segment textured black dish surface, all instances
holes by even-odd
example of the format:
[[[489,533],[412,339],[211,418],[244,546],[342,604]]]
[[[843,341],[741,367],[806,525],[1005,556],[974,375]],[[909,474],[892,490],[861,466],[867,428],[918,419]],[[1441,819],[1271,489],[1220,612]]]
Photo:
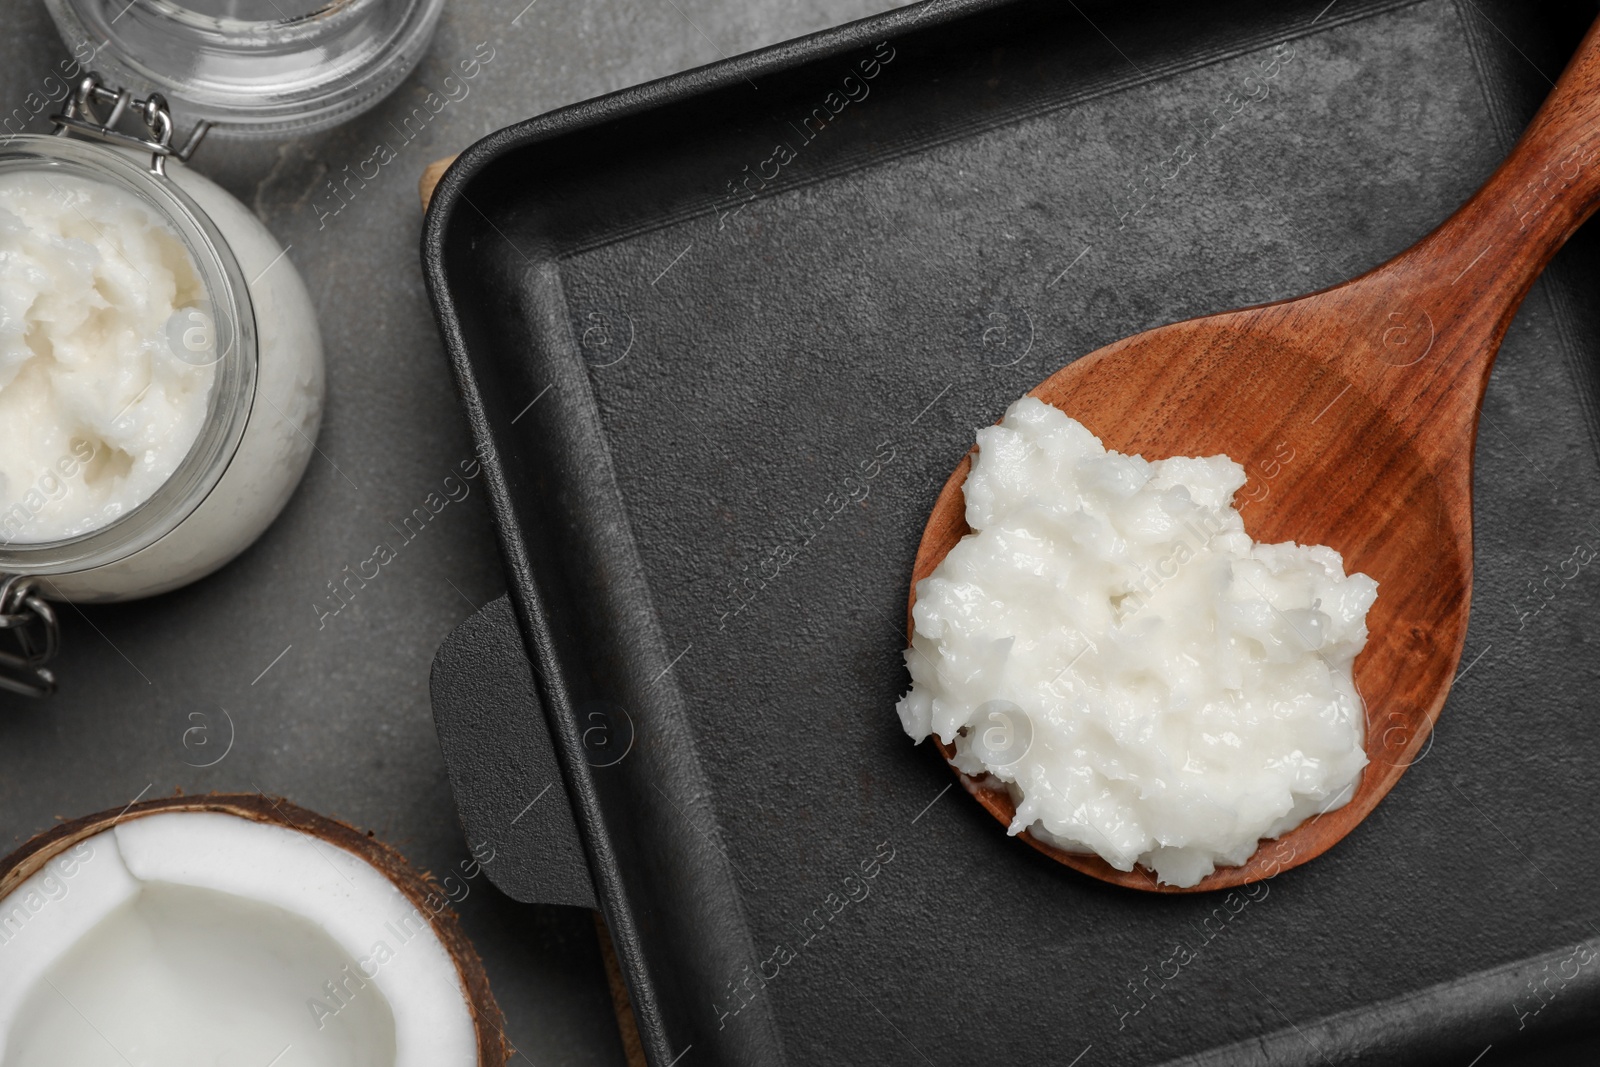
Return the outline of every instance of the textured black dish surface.
[[[459,161],[438,190],[424,239],[430,289],[490,481],[516,608],[600,903],[615,935],[654,1063],[1156,1063],[1189,1056],[1220,1063],[1457,1063],[1571,1035],[1600,998],[1593,877],[1600,855],[1590,811],[1600,781],[1593,618],[1600,476],[1595,418],[1600,247],[1581,233],[1534,290],[1506,341],[1483,411],[1476,462],[1477,583],[1464,667],[1430,748],[1365,824],[1327,855],[1250,891],[1172,898],[1121,891],[1074,874],[1007,837],[898,726],[907,575],[933,497],[980,427],[1057,367],[1109,341],[1167,321],[1307,292],[1356,274],[1413,243],[1466,198],[1506,152],[1592,16],[1592,5],[1461,2],[1131,4],[1043,2],[927,4],[542,117],[490,136]],[[453,772],[500,727],[512,736],[541,710],[500,687],[471,709],[490,729],[454,733]]]

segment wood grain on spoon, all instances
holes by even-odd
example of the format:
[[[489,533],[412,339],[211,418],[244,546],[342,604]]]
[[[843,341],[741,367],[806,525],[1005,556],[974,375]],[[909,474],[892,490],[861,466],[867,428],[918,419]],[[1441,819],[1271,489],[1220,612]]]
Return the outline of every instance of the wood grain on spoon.
[[[1596,23],[1512,153],[1483,187],[1446,222],[1403,254],[1347,283],[1299,298],[1172,324],[1111,344],[1059,370],[1030,393],[1085,424],[1111,449],[1156,458],[1225,453],[1244,465],[1250,478],[1235,500],[1255,541],[1329,545],[1342,553],[1348,572],[1363,571],[1379,581],[1379,596],[1368,617],[1370,640],[1355,664],[1355,680],[1366,704],[1368,766],[1350,803],[1309,820],[1240,867],[1221,868],[1187,891],[1159,884],[1142,868],[1122,873],[1096,856],[1070,854],[1023,834],[1032,846],[1079,871],[1125,887],[1172,892],[1220,889],[1258,880],[1318,856],[1350,832],[1389,791],[1421,749],[1446,699],[1463,646],[1472,582],[1472,459],[1480,407],[1493,359],[1519,304],[1552,256],[1600,203],[1600,27]],[[963,458],[938,497],[915,559],[911,594],[966,533],[962,488],[972,459]],[[979,790],[978,799],[1009,826],[1015,809],[1005,792]]]

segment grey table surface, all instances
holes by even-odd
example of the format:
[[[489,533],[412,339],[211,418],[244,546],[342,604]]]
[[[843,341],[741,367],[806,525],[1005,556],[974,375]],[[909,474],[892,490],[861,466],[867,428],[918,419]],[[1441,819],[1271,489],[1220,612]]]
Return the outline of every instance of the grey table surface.
[[[580,100],[896,6],[876,0],[450,0],[429,53],[411,77],[381,105],[332,132],[257,145],[213,140],[199,151],[193,165],[243,200],[287,248],[316,302],[326,350],[328,399],[318,452],[287,509],[260,541],[222,571],[181,591],[121,606],[64,609],[61,692],[45,704],[0,695],[0,852],[65,819],[176,791],[264,791],[374,831],[421,867],[444,873],[468,857],[433,727],[426,684],[433,652],[452,627],[504,590],[501,568],[481,490],[449,508],[339,615],[320,619],[316,606],[343,566],[359,562],[472,451],[427,301],[420,269],[418,177],[425,166],[512,122]],[[520,1063],[586,1065],[624,1062],[589,913],[575,909],[515,904],[479,878],[457,909],[484,958]],[[67,55],[41,0],[7,0],[0,40],[0,113],[12,115]],[[482,43],[494,51],[475,79],[413,139],[401,141],[393,128]],[[340,211],[329,182],[369,157],[381,140],[399,154]],[[48,132],[42,116],[26,129]]]

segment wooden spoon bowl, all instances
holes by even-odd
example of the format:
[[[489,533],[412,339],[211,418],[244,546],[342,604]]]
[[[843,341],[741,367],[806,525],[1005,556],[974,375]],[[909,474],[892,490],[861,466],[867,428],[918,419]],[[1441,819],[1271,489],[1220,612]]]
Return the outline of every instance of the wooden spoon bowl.
[[[1221,868],[1188,890],[1159,884],[1147,870],[1118,871],[1097,856],[1069,853],[1022,833],[1032,847],[1088,875],[1131,888],[1177,893],[1221,889],[1259,880],[1317,857],[1350,832],[1392,788],[1422,748],[1444,703],[1463,649],[1472,584],[1472,458],[1480,407],[1494,356],[1520,302],[1547,262],[1600,202],[1600,27],[1596,23],[1519,144],[1488,182],[1444,224],[1402,255],[1351,281],[1304,297],[1167,325],[1111,344],[1059,370],[1030,393],[1084,424],[1112,450],[1156,458],[1226,454],[1245,466],[1249,480],[1234,498],[1255,541],[1330,545],[1343,555],[1347,572],[1364,572],[1379,582],[1378,598],[1368,616],[1369,642],[1354,664],[1355,683],[1365,702],[1367,767],[1349,803],[1303,823],[1238,867]],[[961,491],[972,461],[968,453],[937,497],[914,563],[911,595],[969,529]],[[974,788],[978,801],[1007,826],[1016,810],[1004,791]],[[938,742],[947,760],[955,749]]]

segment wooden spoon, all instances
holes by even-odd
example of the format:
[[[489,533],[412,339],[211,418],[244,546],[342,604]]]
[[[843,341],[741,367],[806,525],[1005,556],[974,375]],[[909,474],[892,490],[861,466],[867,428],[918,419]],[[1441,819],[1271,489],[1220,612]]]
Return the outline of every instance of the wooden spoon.
[[[1149,457],[1228,455],[1246,466],[1250,479],[1235,499],[1255,541],[1329,545],[1342,553],[1348,572],[1362,571],[1379,581],[1379,596],[1368,617],[1370,640],[1355,664],[1355,681],[1366,702],[1368,765],[1351,802],[1310,820],[1236,867],[1219,869],[1187,891],[1159,884],[1143,868],[1120,872],[1096,856],[1070,854],[1023,834],[1032,846],[1071,867],[1117,886],[1166,892],[1212,890],[1254,882],[1318,856],[1350,832],[1391,789],[1423,746],[1448,694],[1463,647],[1472,582],[1472,458],[1482,397],[1499,343],[1525,294],[1552,256],[1600,203],[1600,28],[1597,21],[1517,146],[1483,187],[1442,225],[1406,252],[1352,281],[1307,296],[1163,326],[1106,346],[1055,373],[1030,393],[1083,423],[1112,450]],[[915,560],[911,595],[965,533],[963,490],[971,453],[959,463],[934,505]],[[974,795],[1003,824],[1010,825],[1015,809],[1006,793],[979,788]]]

